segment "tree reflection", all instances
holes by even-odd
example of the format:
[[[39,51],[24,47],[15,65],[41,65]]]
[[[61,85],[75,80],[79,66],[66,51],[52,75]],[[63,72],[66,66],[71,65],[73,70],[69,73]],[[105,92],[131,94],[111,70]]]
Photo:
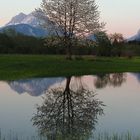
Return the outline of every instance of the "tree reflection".
[[[103,88],[107,86],[107,85],[111,85],[112,86],[117,87],[121,86],[124,82],[126,82],[127,75],[124,73],[115,73],[113,74],[104,74],[98,75],[94,82],[95,87],[98,88]]]
[[[90,91],[82,85],[81,85],[82,81],[79,85],[81,86],[76,86],[77,84],[73,83],[72,85],[71,82],[71,77],[67,77],[66,82],[65,88],[63,87],[54,88],[49,90],[48,91],[44,98],[44,102],[41,106],[37,106],[37,113],[33,116],[32,120],[34,125],[38,127],[38,128],[41,133],[42,134],[46,135],[48,140],[51,139],[57,140],[58,139],[66,139],[64,140],[70,139],[72,140],[87,139],[91,136],[93,128],[94,130],[95,128],[95,123],[96,125],[98,119],[98,115],[102,115],[103,111],[102,107],[104,106],[102,102],[97,99],[95,99],[95,95],[93,91]],[[80,78],[75,78],[79,80],[80,82]]]

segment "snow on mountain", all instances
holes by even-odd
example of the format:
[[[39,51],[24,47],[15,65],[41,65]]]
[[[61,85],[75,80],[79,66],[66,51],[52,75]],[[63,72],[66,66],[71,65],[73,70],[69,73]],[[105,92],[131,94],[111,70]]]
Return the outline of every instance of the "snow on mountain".
[[[44,21],[38,18],[37,16],[39,13],[41,17],[41,14],[44,15],[42,14],[44,13],[40,13],[35,11],[27,15],[23,13],[21,13],[12,18],[11,21],[9,21],[6,25],[6,26],[13,25],[22,24],[26,24],[36,27],[41,26],[39,25],[43,24]],[[45,18],[44,19],[45,21],[49,21],[48,17],[44,16]]]
[[[136,35],[133,36],[127,39],[127,41],[140,41],[140,30],[139,30]]]
[[[21,13],[12,18],[10,22],[8,22],[5,26],[13,25],[20,24],[21,24],[21,21],[27,17],[27,15],[23,13]]]
[[[13,29],[17,32],[28,36],[43,37],[45,37],[51,35],[56,35],[56,32],[53,30],[54,28],[57,29],[58,34],[61,35],[62,35],[62,32],[60,28],[57,28],[56,24],[51,22],[48,17],[41,12],[39,12],[35,11],[27,15],[23,13],[21,13],[12,18],[11,21],[8,22],[4,27],[0,28],[0,32],[4,32],[6,30]],[[42,25],[45,23],[47,23],[47,27],[45,28],[44,29]],[[42,19],[40,18],[38,17],[42,17]]]
[[[32,26],[36,27],[40,26],[41,23],[40,22],[37,18],[38,17],[35,17],[32,13],[30,14],[20,22],[23,24],[28,24]]]

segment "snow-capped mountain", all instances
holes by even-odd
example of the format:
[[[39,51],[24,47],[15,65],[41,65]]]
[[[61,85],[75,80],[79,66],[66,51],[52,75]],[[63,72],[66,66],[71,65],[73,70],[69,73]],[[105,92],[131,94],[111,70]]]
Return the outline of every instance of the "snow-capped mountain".
[[[8,22],[5,26],[13,25],[20,24],[21,24],[21,21],[27,17],[27,15],[23,13],[21,13],[17,15],[10,20],[10,22]]]
[[[133,36],[127,39],[127,41],[140,41],[140,30],[139,30],[136,35]]]
[[[13,30],[17,32],[18,33],[19,33],[29,36],[40,37],[44,37],[49,35],[49,32],[48,31],[44,29],[39,27],[35,27],[27,24],[19,24],[15,25],[9,25],[4,27],[0,29],[0,33],[1,32],[7,33],[9,30]]]
[[[7,26],[11,25],[26,24],[36,27],[40,27],[40,25],[41,25],[45,22],[43,21],[48,22],[46,21],[50,22],[49,21],[48,17],[43,14],[44,13],[34,11],[34,12],[31,13],[27,15],[23,13],[21,13],[12,18],[6,25]],[[43,20],[39,19],[38,16],[43,16]]]
[[[140,81],[140,73],[132,73],[137,79],[139,83]]]
[[[41,37],[45,37],[51,35],[56,35],[56,33],[53,29],[55,28],[56,30],[56,25],[50,21],[48,17],[41,12],[37,12],[35,11],[27,15],[23,13],[21,13],[12,18],[4,27],[0,28],[0,32],[4,32],[11,29],[17,32],[18,33],[20,33],[28,36]],[[61,34],[61,32],[60,28],[57,28],[58,33]],[[43,28],[44,23],[46,23],[47,27]],[[43,18],[38,18],[41,17]]]

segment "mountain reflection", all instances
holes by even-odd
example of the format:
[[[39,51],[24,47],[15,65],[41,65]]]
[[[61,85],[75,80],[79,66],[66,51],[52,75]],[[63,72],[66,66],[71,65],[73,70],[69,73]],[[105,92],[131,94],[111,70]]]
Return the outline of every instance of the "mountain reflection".
[[[71,81],[72,77],[67,77],[65,86],[56,87],[48,90],[44,97],[43,96],[43,101],[42,105],[38,105],[36,114],[34,115],[32,119],[34,127],[35,126],[36,126],[41,134],[46,136],[48,140],[56,140],[60,139],[67,140],[88,140],[92,134],[93,131],[98,120],[98,116],[103,114],[103,102],[102,102],[97,99],[96,100],[95,93],[92,91],[88,90],[88,88],[83,85],[80,78],[76,77],[72,83]]]
[[[48,90],[49,87],[55,84],[64,80],[64,78],[40,78],[36,79],[22,80],[21,80],[9,82],[8,83],[11,88],[12,89],[18,93],[20,94],[27,93],[31,95],[32,96],[39,96],[43,94],[44,94],[45,91]]]
[[[125,81],[126,83],[127,78],[127,74],[123,73],[116,73],[112,74],[101,74],[96,76],[98,77],[94,80],[94,84],[96,88],[104,88],[109,85],[114,86],[112,87],[117,87],[121,86]]]
[[[137,79],[139,83],[140,81],[140,73],[132,73]]]

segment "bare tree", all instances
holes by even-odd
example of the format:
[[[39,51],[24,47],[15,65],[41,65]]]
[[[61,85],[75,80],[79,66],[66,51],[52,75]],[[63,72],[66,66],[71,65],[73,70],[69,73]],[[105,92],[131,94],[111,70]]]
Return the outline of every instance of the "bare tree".
[[[112,44],[119,44],[124,42],[124,38],[122,34],[120,33],[113,33],[115,34],[110,34],[110,36],[109,37]]]
[[[103,28],[104,24],[105,23],[100,23],[99,18],[100,18],[100,14],[98,10],[98,6],[96,5],[95,0],[42,0],[41,8],[37,10],[42,12],[47,16],[48,16],[50,21],[49,24],[50,26],[50,23],[53,24],[53,29],[50,30],[55,30],[56,33],[61,41],[63,41],[63,45],[65,45],[67,52],[67,56],[70,60],[71,58],[71,50],[73,43],[77,37],[78,38],[83,37],[89,34],[93,34],[98,31],[99,31]],[[45,22],[46,26],[48,26],[48,22]]]

